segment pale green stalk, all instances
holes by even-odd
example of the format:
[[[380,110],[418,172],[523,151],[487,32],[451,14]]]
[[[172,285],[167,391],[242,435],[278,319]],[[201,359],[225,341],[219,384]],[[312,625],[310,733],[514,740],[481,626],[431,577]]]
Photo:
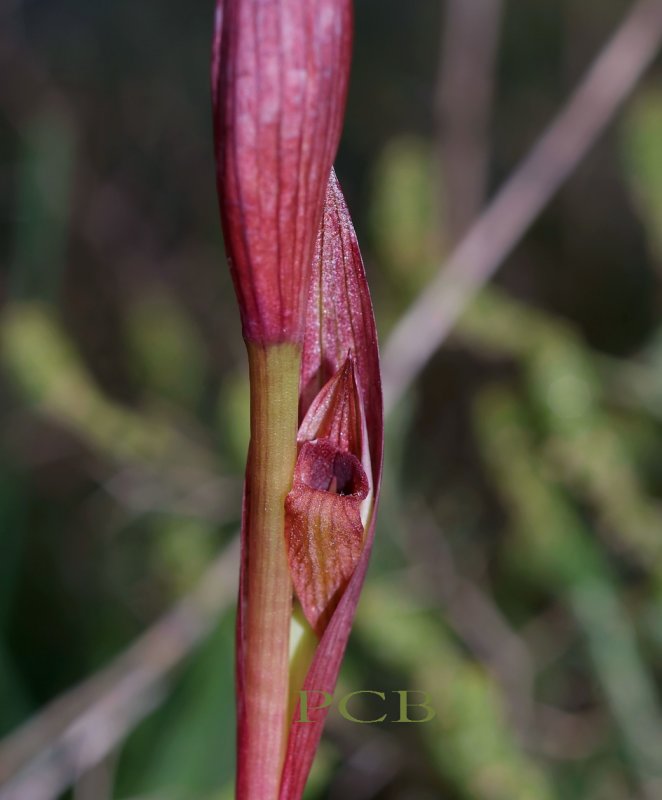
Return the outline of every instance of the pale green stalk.
[[[245,796],[261,800],[276,800],[287,741],[289,678],[289,639],[292,610],[292,587],[286,553],[284,531],[284,503],[291,486],[296,454],[300,360],[300,349],[291,343],[266,346],[248,344],[251,393],[251,440],[247,473],[248,511],[247,541],[248,553],[247,583],[248,597],[245,624],[245,675],[244,698],[246,713],[246,745],[244,771]]]

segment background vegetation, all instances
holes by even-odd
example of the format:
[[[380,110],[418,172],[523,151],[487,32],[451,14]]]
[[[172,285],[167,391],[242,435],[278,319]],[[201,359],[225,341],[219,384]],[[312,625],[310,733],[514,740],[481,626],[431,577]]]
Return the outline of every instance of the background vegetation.
[[[426,689],[438,715],[426,725],[353,725],[332,713],[308,794],[310,800],[463,800],[659,800],[662,793],[662,86],[659,61],[587,158],[474,302],[389,418],[384,494],[371,570],[338,691]],[[235,301],[223,255],[214,186],[208,81],[208,56],[213,3],[162,3],[5,0],[0,11],[0,327],[2,336],[0,418],[0,735],[8,735],[58,697],[103,668],[191,590],[237,531],[247,433],[247,373]],[[496,188],[536,140],[630,5],[622,0],[467,3],[481,13],[467,25],[452,12],[458,3],[358,0],[351,93],[338,167],[363,248],[382,342]],[[220,800],[231,796],[234,737],[232,666],[233,609],[226,605],[165,680],[139,696],[135,718],[112,719],[120,742],[82,774],[63,762],[56,765],[75,800]],[[53,741],[93,695],[105,697],[119,686],[113,674],[38,718],[23,738],[0,741],[0,781]]]

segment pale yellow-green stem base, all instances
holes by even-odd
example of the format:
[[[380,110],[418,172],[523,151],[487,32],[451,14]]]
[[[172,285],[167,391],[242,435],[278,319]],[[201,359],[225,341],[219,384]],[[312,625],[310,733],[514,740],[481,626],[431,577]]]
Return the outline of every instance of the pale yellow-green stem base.
[[[290,699],[288,710],[288,720],[292,720],[304,681],[312,662],[319,640],[317,636],[308,622],[298,601],[295,600],[292,613],[290,633],[289,689]]]
[[[248,553],[247,586],[248,599],[245,622],[245,656],[246,760],[242,766],[244,791],[241,800],[277,800],[286,745],[289,699],[289,640],[292,611],[292,588],[287,559],[284,534],[284,502],[291,487],[296,455],[300,358],[300,349],[292,344],[262,346],[248,344],[251,392],[251,439],[247,474],[248,492]]]

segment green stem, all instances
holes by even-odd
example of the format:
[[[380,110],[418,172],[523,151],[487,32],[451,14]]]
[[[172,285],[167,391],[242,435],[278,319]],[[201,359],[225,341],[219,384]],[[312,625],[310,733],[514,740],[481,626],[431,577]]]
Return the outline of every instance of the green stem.
[[[287,737],[289,680],[289,638],[292,609],[292,588],[284,540],[284,500],[291,487],[296,454],[300,350],[290,343],[264,347],[248,344],[251,393],[251,441],[247,474],[248,502],[247,546],[248,550],[247,586],[247,603],[245,623],[245,699],[246,719],[242,790],[242,798],[273,800],[277,799]]]
[[[306,619],[298,601],[296,601],[293,608],[290,632],[289,688],[288,719],[292,720],[299,698],[299,693],[303,687],[304,681],[312,662],[319,640],[317,636]]]

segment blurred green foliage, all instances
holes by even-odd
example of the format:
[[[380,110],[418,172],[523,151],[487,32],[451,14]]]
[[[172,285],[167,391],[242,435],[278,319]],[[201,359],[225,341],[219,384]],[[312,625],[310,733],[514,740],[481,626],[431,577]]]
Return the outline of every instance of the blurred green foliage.
[[[662,330],[660,306],[662,255],[662,105],[658,66],[597,148],[463,317],[448,341],[389,420],[382,506],[371,570],[336,697],[357,690],[427,690],[438,716],[424,725],[352,725],[333,710],[306,795],[309,800],[454,800],[617,800],[662,798]],[[7,734],[47,703],[106,664],[191,587],[238,526],[248,427],[248,384],[236,309],[218,228],[208,102],[207,57],[212,5],[48,2],[32,0],[1,11],[0,62],[13,79],[0,85],[0,246],[2,254],[0,523],[0,733]],[[441,6],[367,0],[357,4],[356,53],[345,135],[337,163],[363,247],[382,339],[437,269],[448,251],[447,215],[454,188],[446,184],[433,117]],[[80,780],[75,799],[226,800],[231,797],[234,751],[233,614],[230,610],[169,681],[160,707],[131,733],[104,766],[110,778],[103,792]],[[546,0],[539,5],[505,4],[489,159],[491,190],[534,140],[626,3],[582,5]]]
[[[627,176],[632,185],[642,214],[646,222],[658,258],[662,257],[662,235],[660,231],[660,220],[662,216],[662,155],[659,144],[662,133],[662,92],[658,89],[652,89],[640,95],[627,116],[624,128],[623,145],[624,160],[627,166]]]

